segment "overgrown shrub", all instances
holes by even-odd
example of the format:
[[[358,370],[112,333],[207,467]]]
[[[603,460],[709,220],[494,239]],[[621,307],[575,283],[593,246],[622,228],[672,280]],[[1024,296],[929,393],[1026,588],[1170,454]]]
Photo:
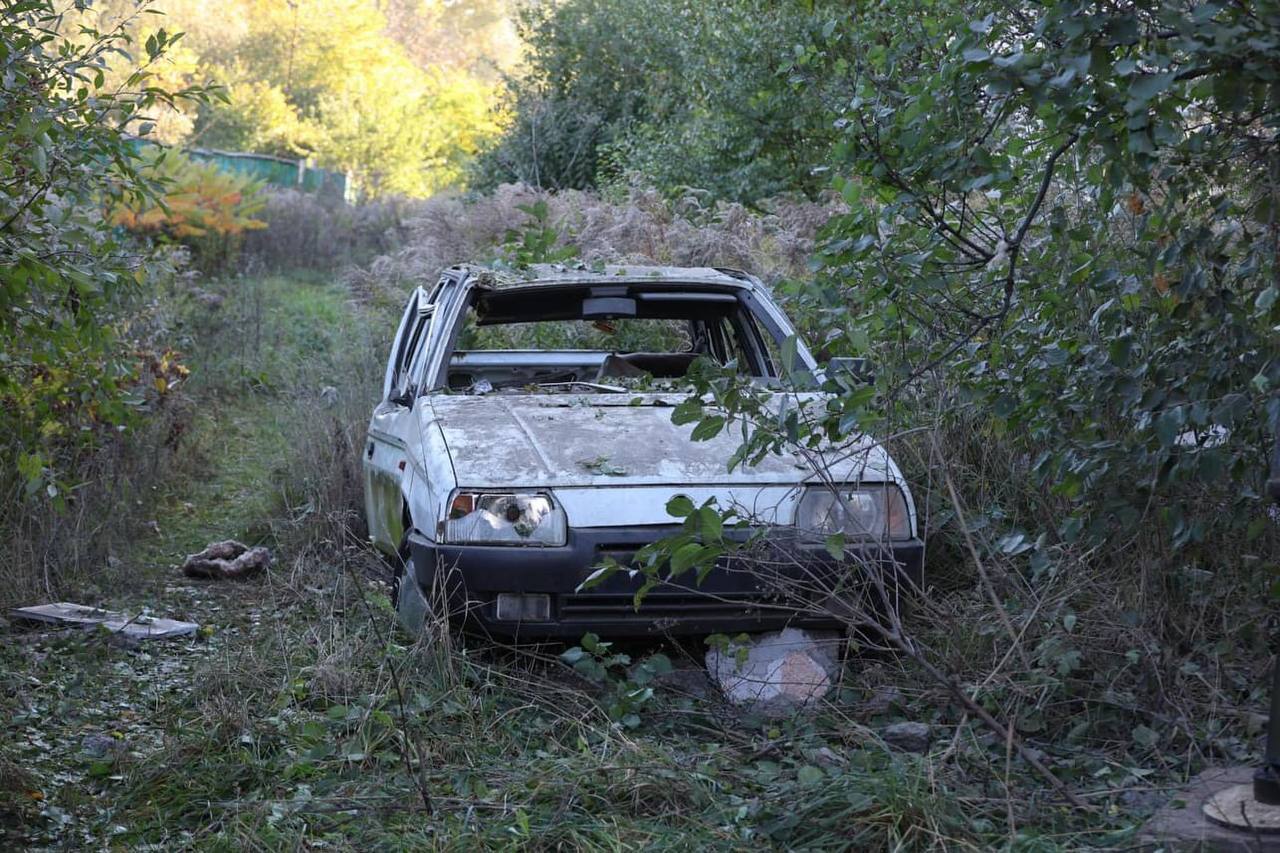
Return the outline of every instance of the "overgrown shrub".
[[[162,189],[155,198],[129,197],[120,199],[111,211],[110,221],[136,235],[161,242],[181,244],[189,248],[194,266],[209,273],[228,271],[236,263],[245,233],[266,228],[267,223],[255,217],[264,205],[259,195],[263,186],[261,182],[211,164],[199,163],[177,150],[158,150],[142,154],[141,172]]]
[[[767,417],[735,376],[697,384],[719,404],[682,413],[710,432],[752,415],[756,452],[884,435],[911,475],[927,524],[929,578],[945,588],[914,627],[916,645],[1025,735],[1053,734],[1063,775],[1088,773],[1088,749],[1124,748],[1137,761],[1170,769],[1178,751],[1240,760],[1252,747],[1230,724],[1259,703],[1261,672],[1274,635],[1274,581],[1280,544],[1273,507],[1263,488],[1280,408],[1279,306],[1280,160],[1275,2],[1185,6],[1163,0],[1139,0],[1099,9],[1073,2],[1045,3],[1032,11],[1001,4],[921,4],[922,27],[898,27],[901,9],[885,4],[856,17],[831,12],[819,50],[798,49],[785,70],[800,88],[848,87],[831,115],[841,137],[831,159],[847,209],[824,225],[815,279],[788,294],[809,335],[837,355],[871,356],[879,365],[876,384],[830,384],[835,397],[814,417]]]
[[[473,187],[489,189],[511,181],[551,189],[589,189],[628,181],[633,173],[671,195],[691,186],[710,191],[715,197],[750,202],[789,191],[818,196],[827,180],[819,169],[833,135],[821,92],[793,90],[778,69],[795,50],[811,42],[824,22],[823,4],[774,3],[761,0],[657,0],[641,4],[623,0],[570,0],[562,3],[525,5],[518,20],[528,56],[522,73],[508,81],[506,110],[512,118],[499,141],[477,159]]]
[[[179,289],[178,277],[185,264],[184,250],[154,256],[148,263],[151,281],[164,295],[129,301],[130,317],[116,321],[122,402],[128,416],[113,426],[101,416],[95,402],[81,407],[73,404],[87,395],[82,386],[93,382],[93,373],[47,369],[35,375],[29,386],[17,392],[5,413],[8,425],[23,434],[38,433],[43,441],[43,457],[57,467],[37,467],[33,447],[20,456],[16,468],[0,472],[0,482],[8,498],[0,502],[0,532],[6,541],[0,574],[0,603],[12,603],[53,596],[73,583],[91,583],[108,575],[114,555],[150,516],[154,488],[172,472],[172,461],[192,423],[193,409],[186,387],[189,371],[184,353],[173,348],[183,342],[170,291]],[[45,397],[57,399],[56,420],[46,417],[41,426],[29,420],[39,411],[31,405]]]
[[[125,132],[149,133],[146,112],[154,106],[208,98],[206,89],[169,92],[154,81],[152,69],[176,39],[161,29],[150,35],[136,60],[124,28],[100,32],[87,27],[72,37],[65,32],[62,6],[45,0],[5,0],[0,3],[0,207],[0,503],[0,534],[5,540],[1,595],[38,585],[51,588],[60,573],[82,565],[86,555],[69,554],[61,547],[94,540],[91,536],[60,539],[57,534],[78,526],[111,525],[112,504],[129,490],[112,458],[133,453],[119,442],[134,430],[166,432],[165,418],[153,416],[145,427],[137,414],[172,406],[178,365],[162,333],[165,312],[150,298],[171,280],[176,269],[168,252],[153,252],[124,238],[102,213],[122,203],[152,204],[162,190],[139,166]],[[128,70],[108,85],[105,70],[110,56],[123,57]]]
[[[267,224],[267,229],[248,233],[244,236],[242,266],[248,270],[283,271],[305,269],[336,273],[350,264],[366,263],[375,256],[400,247],[405,241],[405,216],[417,203],[398,198],[347,205],[291,189],[268,188],[261,191],[262,207],[256,215]]]

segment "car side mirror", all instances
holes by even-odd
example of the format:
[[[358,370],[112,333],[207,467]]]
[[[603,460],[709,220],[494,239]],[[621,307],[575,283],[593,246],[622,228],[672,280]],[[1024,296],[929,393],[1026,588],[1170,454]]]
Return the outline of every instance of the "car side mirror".
[[[393,396],[389,398],[389,402],[399,406],[412,409],[414,400],[416,396],[416,389],[411,386],[401,393]]]
[[[826,371],[828,377],[843,375],[860,384],[873,384],[875,380],[875,370],[870,360],[860,357],[833,357],[827,362]]]

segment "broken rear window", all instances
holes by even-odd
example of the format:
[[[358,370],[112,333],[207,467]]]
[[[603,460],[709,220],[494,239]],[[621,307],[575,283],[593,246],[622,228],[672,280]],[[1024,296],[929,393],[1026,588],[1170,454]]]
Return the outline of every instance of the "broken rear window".
[[[774,372],[758,326],[750,312],[733,292],[676,287],[653,288],[642,285],[603,286],[535,287],[497,291],[477,288],[471,295],[448,362],[448,387],[473,393],[509,390],[577,393],[586,390],[620,390],[681,381],[695,360],[704,357],[724,365],[732,364],[748,375],[768,377]]]
[[[564,350],[690,352],[694,344],[689,320],[668,319],[659,320],[624,318],[588,321],[584,320],[566,320],[477,326],[474,315],[470,315],[459,338],[458,348],[465,350]]]

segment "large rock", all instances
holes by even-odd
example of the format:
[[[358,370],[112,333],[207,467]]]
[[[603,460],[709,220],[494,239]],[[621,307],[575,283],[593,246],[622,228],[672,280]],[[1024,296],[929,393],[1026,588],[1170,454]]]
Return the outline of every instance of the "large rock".
[[[924,753],[928,751],[931,740],[931,729],[927,724],[916,722],[899,722],[886,727],[881,733],[882,740],[892,748],[905,752]]]
[[[706,653],[707,672],[730,702],[770,716],[784,716],[814,704],[828,693],[835,683],[839,668],[839,649],[844,639],[836,632],[822,632],[788,628],[781,631],[756,635],[744,643],[730,643],[726,649],[713,648]]]

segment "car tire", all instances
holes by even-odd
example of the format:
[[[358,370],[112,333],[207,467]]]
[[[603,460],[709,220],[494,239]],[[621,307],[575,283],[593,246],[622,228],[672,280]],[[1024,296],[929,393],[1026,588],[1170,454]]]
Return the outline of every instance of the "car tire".
[[[407,632],[416,637],[427,635],[436,640],[451,635],[456,621],[450,614],[447,607],[438,606],[438,597],[442,591],[437,588],[438,578],[432,577],[431,593],[424,596],[421,570],[431,571],[430,567],[418,567],[406,536],[399,552],[398,569],[395,573],[393,584],[393,600],[397,621]]]
[[[404,571],[404,551],[403,546],[401,550],[395,557],[385,557],[387,563],[390,570],[389,591],[390,601],[393,609],[398,609],[400,589]]]
[[[397,620],[406,631],[416,636],[420,635],[431,614],[429,604],[422,594],[418,578],[418,570],[406,535],[398,552],[397,566],[393,579],[393,602]]]

